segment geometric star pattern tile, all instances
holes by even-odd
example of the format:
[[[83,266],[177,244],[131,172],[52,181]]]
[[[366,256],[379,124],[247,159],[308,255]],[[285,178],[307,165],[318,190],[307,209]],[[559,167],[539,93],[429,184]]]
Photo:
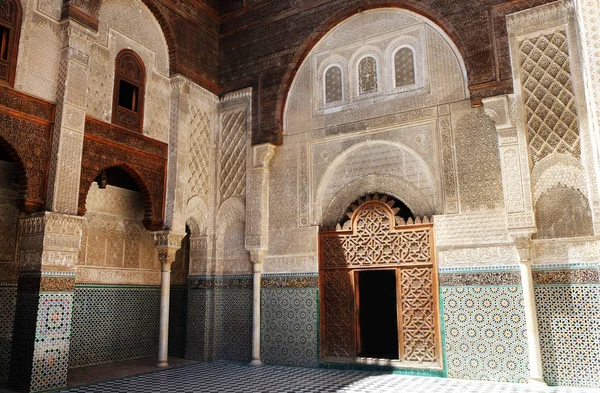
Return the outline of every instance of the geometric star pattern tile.
[[[157,354],[158,346],[160,295],[160,287],[108,286],[79,286],[75,288],[70,354],[70,367],[76,367],[153,356]],[[186,290],[178,287],[171,290],[171,296],[169,341],[171,354],[183,355],[185,338],[186,298]]]
[[[357,371],[271,366],[252,367],[244,364],[219,361],[219,362],[202,363],[100,383],[88,386],[72,388],[64,391],[71,393],[196,393],[210,392],[227,393],[307,393],[312,392],[323,393],[327,392],[362,393],[380,393],[399,392],[422,393],[583,393],[591,390],[576,388],[536,388],[527,385],[421,377]]]
[[[449,378],[505,382],[526,382],[529,376],[528,351],[522,293],[520,285],[509,287],[442,287],[444,307],[444,319],[446,339],[446,354],[448,374]]]
[[[269,364],[306,367],[317,367],[318,363],[317,340],[317,307],[318,301],[316,288],[280,288],[276,289],[261,289],[261,357],[263,362]]]
[[[188,293],[188,299],[187,344],[186,355],[189,359],[204,360],[217,360],[247,361],[251,360],[252,314],[252,291],[248,289],[212,289],[208,290],[190,289]]]
[[[544,376],[548,384],[600,388],[600,285],[567,285],[563,286],[536,286],[535,291],[538,316]]]
[[[0,380],[7,378],[8,376],[10,360],[10,355],[12,347],[12,336],[15,312],[17,293],[17,287],[16,286],[0,286],[0,370]]]

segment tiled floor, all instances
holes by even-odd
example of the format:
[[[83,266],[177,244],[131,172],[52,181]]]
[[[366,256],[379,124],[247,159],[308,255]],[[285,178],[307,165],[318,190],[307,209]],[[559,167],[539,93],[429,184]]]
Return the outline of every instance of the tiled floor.
[[[284,393],[333,392],[364,393],[406,392],[415,393],[423,392],[446,393],[525,393],[536,392],[569,393],[600,392],[600,390],[568,388],[548,388],[538,389],[525,385],[477,382],[438,378],[432,378],[348,371],[269,366],[251,367],[245,364],[224,362],[200,363],[187,366],[110,381],[87,386],[68,389],[62,392],[77,393],[146,393],[150,392],[171,393],[194,393],[198,392],[225,393],[257,393],[261,392]]]

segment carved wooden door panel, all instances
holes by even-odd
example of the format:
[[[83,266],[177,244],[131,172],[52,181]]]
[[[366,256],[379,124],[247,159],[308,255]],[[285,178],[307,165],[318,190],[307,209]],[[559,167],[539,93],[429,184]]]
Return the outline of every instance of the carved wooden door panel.
[[[433,253],[433,225],[428,219],[405,222],[395,215],[390,205],[378,200],[371,200],[361,204],[354,212],[350,222],[345,227],[330,231],[321,231],[320,242],[321,322],[321,347],[324,360],[339,361],[357,356],[359,326],[355,296],[358,290],[354,281],[354,272],[366,269],[396,269],[399,353],[397,358],[402,362],[435,364],[440,362],[440,341],[438,315],[438,292],[437,275]]]

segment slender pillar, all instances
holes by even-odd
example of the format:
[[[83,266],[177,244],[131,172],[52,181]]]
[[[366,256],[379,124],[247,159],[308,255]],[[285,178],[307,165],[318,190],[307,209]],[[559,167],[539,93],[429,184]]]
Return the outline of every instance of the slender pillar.
[[[515,239],[520,260],[519,263],[521,275],[522,287],[524,302],[529,355],[530,375],[529,384],[546,385],[543,376],[542,362],[538,322],[535,298],[531,264],[531,242],[530,238],[531,234],[523,234],[513,235]]]
[[[258,366],[262,365],[260,353],[261,351],[261,335],[260,331],[261,317],[261,290],[262,268],[262,264],[264,257],[264,252],[260,251],[252,252],[253,272],[253,309],[252,332],[252,360],[250,365],[254,366]]]
[[[160,311],[158,360],[157,367],[168,367],[168,345],[169,323],[170,295],[170,285],[171,265],[175,260],[177,252],[181,246],[181,242],[186,234],[180,234],[167,231],[154,232],[154,238],[162,268],[161,273],[161,294]]]
[[[170,296],[170,284],[171,262],[162,263],[161,282],[160,320],[159,342],[158,361],[157,367],[168,367],[168,344],[169,322]]]

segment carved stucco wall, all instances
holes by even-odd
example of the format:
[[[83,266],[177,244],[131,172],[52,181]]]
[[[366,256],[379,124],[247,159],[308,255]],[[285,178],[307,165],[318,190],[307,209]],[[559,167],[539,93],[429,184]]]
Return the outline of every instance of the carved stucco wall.
[[[590,140],[585,102],[583,98],[583,84],[579,46],[574,21],[569,15],[574,11],[560,2],[556,2],[507,17],[513,62],[516,104],[522,106],[523,118],[531,162],[531,184],[537,228],[536,239],[570,238],[594,236],[592,207],[597,202],[597,167],[594,162],[591,143],[585,143]]]
[[[334,28],[315,47],[298,71],[287,100],[283,144],[277,148],[270,166],[269,199],[269,251],[264,268],[266,272],[311,272],[317,270],[317,241],[318,225],[337,221],[351,203],[368,193],[382,192],[403,200],[416,215],[455,214],[451,225],[436,227],[436,236],[448,239],[445,246],[453,248],[452,255],[443,256],[447,266],[516,264],[506,227],[497,134],[493,121],[468,103],[462,60],[450,40],[432,23],[408,11],[387,9],[363,12]],[[393,47],[405,44],[415,48],[418,86],[408,92],[395,89],[393,83]],[[365,56],[372,56],[378,60],[378,92],[362,98],[356,89],[355,63]],[[342,68],[343,101],[324,104],[323,73],[331,64]],[[460,228],[471,225],[473,233],[464,239],[453,235],[454,225]],[[490,242],[480,231],[480,223],[487,223],[490,232],[498,235]]]
[[[502,185],[502,177],[498,146],[498,136],[492,119],[483,113],[473,113],[463,117],[458,121],[455,131],[456,157],[461,210],[466,212],[504,209]]]
[[[22,29],[20,40],[15,83],[15,88],[26,93],[51,101],[56,101],[57,85],[62,44],[65,37],[65,29],[57,22],[60,18],[62,3],[51,0],[21,0],[23,15]]]
[[[115,284],[135,284],[160,285],[160,267],[152,234],[144,228],[141,221],[143,217],[143,201],[141,193],[107,185],[106,189],[99,189],[97,183],[92,183],[86,204],[88,208],[86,215],[87,219],[83,227],[82,244],[79,255],[79,261],[77,273],[77,282],[82,283]],[[173,275],[172,282],[177,283],[183,283],[187,274],[186,262],[182,260],[172,266]]]
[[[146,68],[145,105],[143,129],[144,134],[162,141],[168,142],[170,84],[168,76],[168,48],[160,26],[149,9],[139,0],[106,0],[100,8],[99,21],[99,31],[90,55],[90,77],[87,114],[106,122],[111,122],[116,55],[122,50],[128,48],[135,51],[142,59]]]

